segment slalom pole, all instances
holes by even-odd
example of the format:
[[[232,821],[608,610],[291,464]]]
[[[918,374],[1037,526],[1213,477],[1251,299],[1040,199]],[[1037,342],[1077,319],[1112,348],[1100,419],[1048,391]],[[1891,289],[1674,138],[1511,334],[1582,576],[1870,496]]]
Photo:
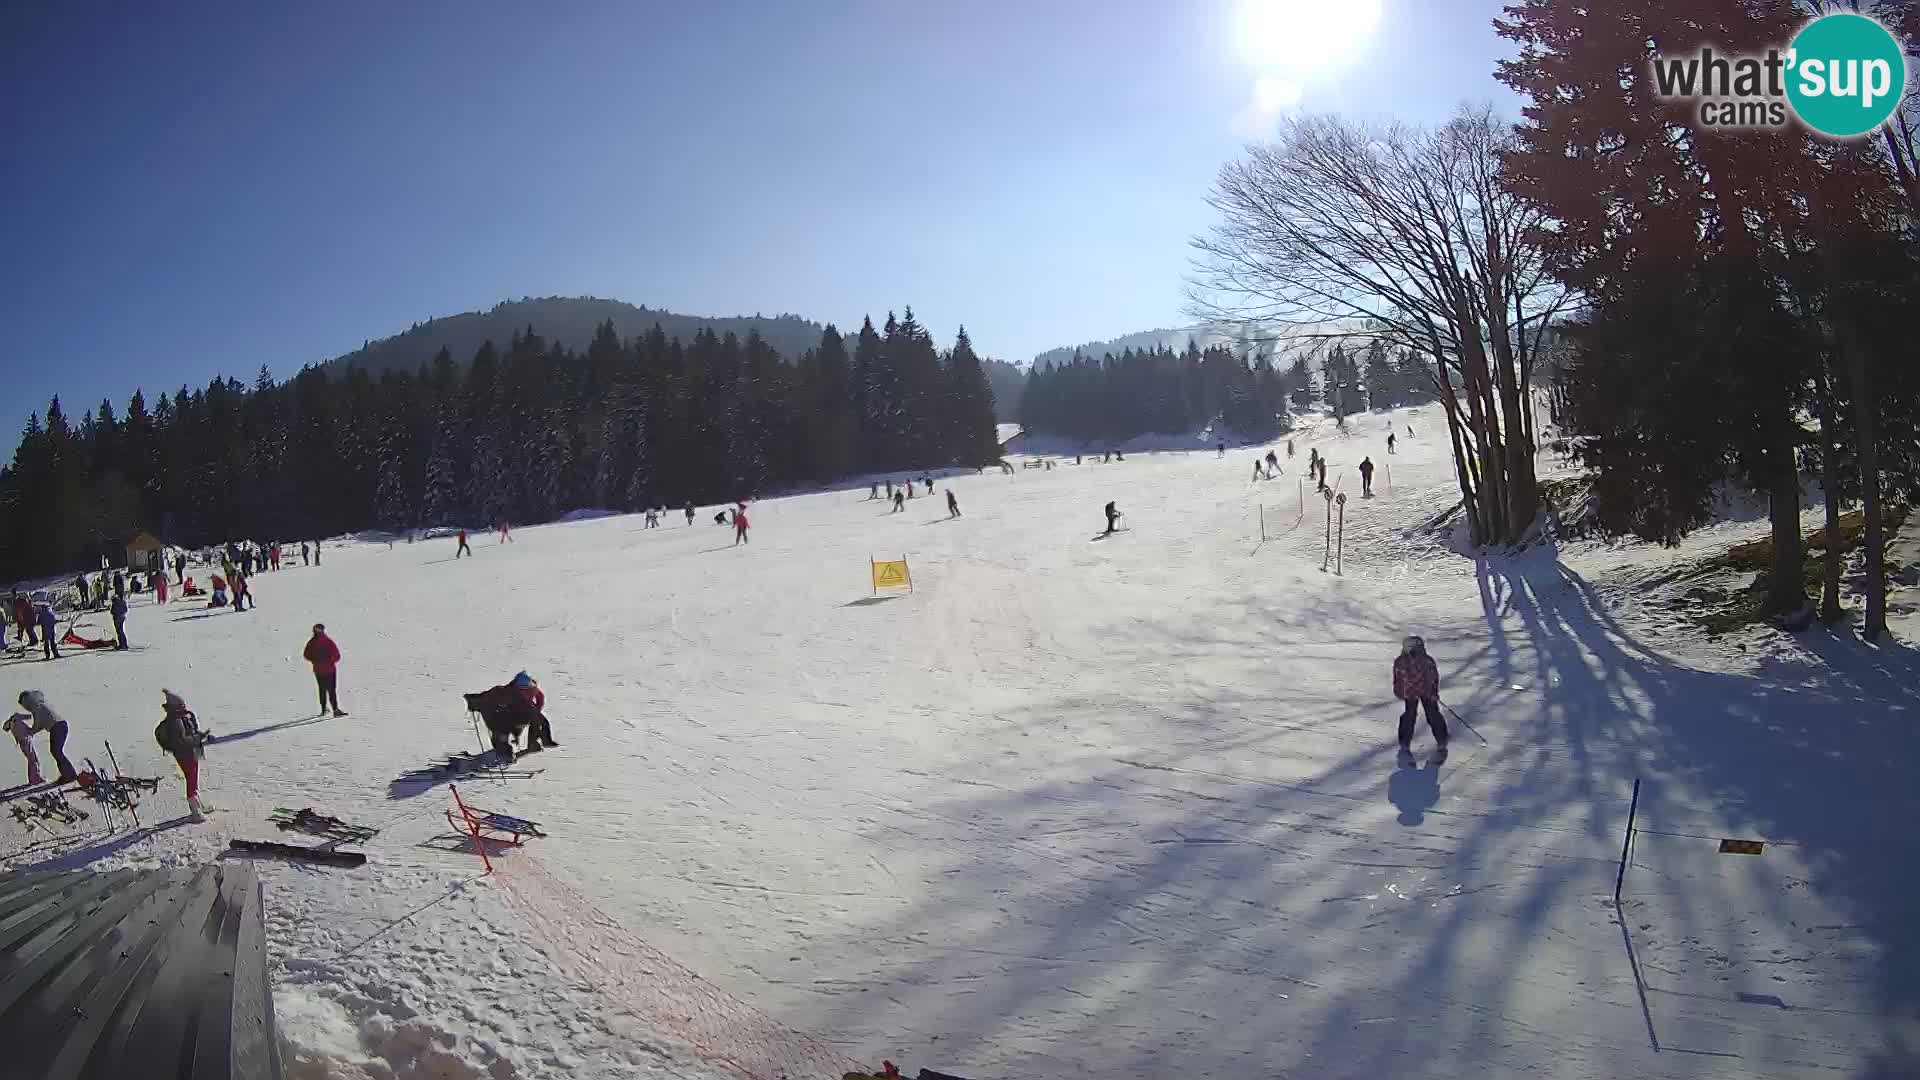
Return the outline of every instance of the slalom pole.
[[[1449,705],[1441,700],[1442,707],[1459,723],[1470,731],[1485,744],[1490,745],[1489,741],[1474,728]]]
[[[1636,776],[1630,803],[1629,817],[1623,841],[1622,853],[1616,878],[1616,886],[1614,896],[1617,911],[1620,906],[1624,874],[1635,829],[1634,825],[1637,813],[1637,802],[1640,791],[1640,779]]]

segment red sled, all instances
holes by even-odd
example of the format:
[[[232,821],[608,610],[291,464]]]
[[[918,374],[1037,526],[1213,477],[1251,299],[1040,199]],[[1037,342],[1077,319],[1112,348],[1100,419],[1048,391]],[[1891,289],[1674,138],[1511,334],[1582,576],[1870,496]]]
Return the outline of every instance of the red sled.
[[[472,807],[462,800],[455,785],[449,784],[450,791],[457,807],[445,813],[452,828],[471,836],[489,874],[493,869],[487,849],[488,843],[499,843],[517,847],[523,845],[526,839],[547,836],[535,822],[493,811]]]

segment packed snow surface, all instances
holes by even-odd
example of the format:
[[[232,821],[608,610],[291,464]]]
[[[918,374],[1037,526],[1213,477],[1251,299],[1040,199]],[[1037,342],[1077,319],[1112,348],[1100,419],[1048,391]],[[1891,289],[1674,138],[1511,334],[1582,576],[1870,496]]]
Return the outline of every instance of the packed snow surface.
[[[474,536],[475,558],[454,560],[453,540],[329,546],[324,564],[255,577],[256,613],[134,605],[132,651],[6,662],[7,692],[38,687],[73,725],[73,753],[99,759],[109,738],[125,771],[164,778],[137,834],[59,844],[5,822],[11,860],[100,867],[217,858],[231,837],[284,839],[264,818],[273,807],[310,808],[382,829],[358,871],[263,863],[279,1017],[294,1078],[827,1077],[884,1059],[976,1077],[1807,1077],[1920,1075],[1920,965],[1915,910],[1914,652],[1823,631],[1708,641],[1635,600],[1659,549],[1581,544],[1474,560],[1430,523],[1458,497],[1437,412],[1415,411],[1307,423],[1277,480],[1250,481],[1253,451],[1170,453],[952,478],[896,515],[861,488],[756,503],[747,546],[703,512],[650,531],[631,515]],[[532,777],[461,783],[470,802],[540,821],[551,836],[498,856],[492,877],[447,825],[448,787],[402,777],[476,741],[460,697],[525,669],[542,682],[560,748],[523,759]],[[1423,723],[1414,768],[1397,767],[1388,666],[1407,633],[1422,633],[1439,664],[1455,741],[1439,766]],[[202,769],[212,819],[185,825],[178,773],[152,742],[163,686],[179,691],[217,735]],[[301,649],[316,620],[340,643],[343,718],[320,720]],[[1324,564],[1327,504],[1299,482],[1312,446],[1347,499],[1340,566]],[[872,596],[869,559],[909,559],[914,591]],[[1615,878],[1636,777],[1639,832],[1616,909]],[[1762,856],[1719,855],[1720,837],[1766,840]],[[1382,468],[1367,500],[1355,467],[1364,454]],[[1121,532],[1102,537],[1107,500],[1124,513]],[[1746,520],[1698,543],[1764,532]]]

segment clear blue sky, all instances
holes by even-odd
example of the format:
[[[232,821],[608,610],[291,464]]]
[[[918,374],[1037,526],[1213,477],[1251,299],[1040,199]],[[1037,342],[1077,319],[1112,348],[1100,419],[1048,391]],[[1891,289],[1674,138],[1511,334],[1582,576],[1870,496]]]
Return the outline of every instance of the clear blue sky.
[[[526,295],[592,294],[702,315],[789,311],[843,325],[910,303],[944,342],[963,321],[985,354],[1021,361],[1046,348],[1181,323],[1188,238],[1209,224],[1203,200],[1216,169],[1244,143],[1235,125],[1261,71],[1237,49],[1235,0],[916,3],[579,2],[19,4],[0,21],[0,178],[8,222],[0,255],[0,315],[8,328],[0,422],[20,421],[58,391],[70,413],[231,373],[248,381],[263,363],[281,377],[415,322]],[[1490,74],[1506,47],[1489,28],[1499,0],[1389,0],[1359,62],[1336,78],[1305,84],[1302,108],[1436,120],[1464,100],[1513,104]]]

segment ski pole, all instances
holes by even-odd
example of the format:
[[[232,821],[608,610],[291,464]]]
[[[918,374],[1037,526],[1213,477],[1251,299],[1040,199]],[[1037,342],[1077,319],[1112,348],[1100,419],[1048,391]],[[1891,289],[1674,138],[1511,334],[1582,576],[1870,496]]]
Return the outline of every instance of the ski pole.
[[[1475,729],[1448,704],[1441,700],[1442,707],[1458,722],[1470,731],[1485,744],[1490,745],[1489,741]]]
[[[114,772],[116,784],[121,786],[122,791],[126,793],[128,801],[127,809],[132,818],[135,828],[141,827],[133,802],[132,790],[125,786],[122,774],[109,741],[104,743]]]

